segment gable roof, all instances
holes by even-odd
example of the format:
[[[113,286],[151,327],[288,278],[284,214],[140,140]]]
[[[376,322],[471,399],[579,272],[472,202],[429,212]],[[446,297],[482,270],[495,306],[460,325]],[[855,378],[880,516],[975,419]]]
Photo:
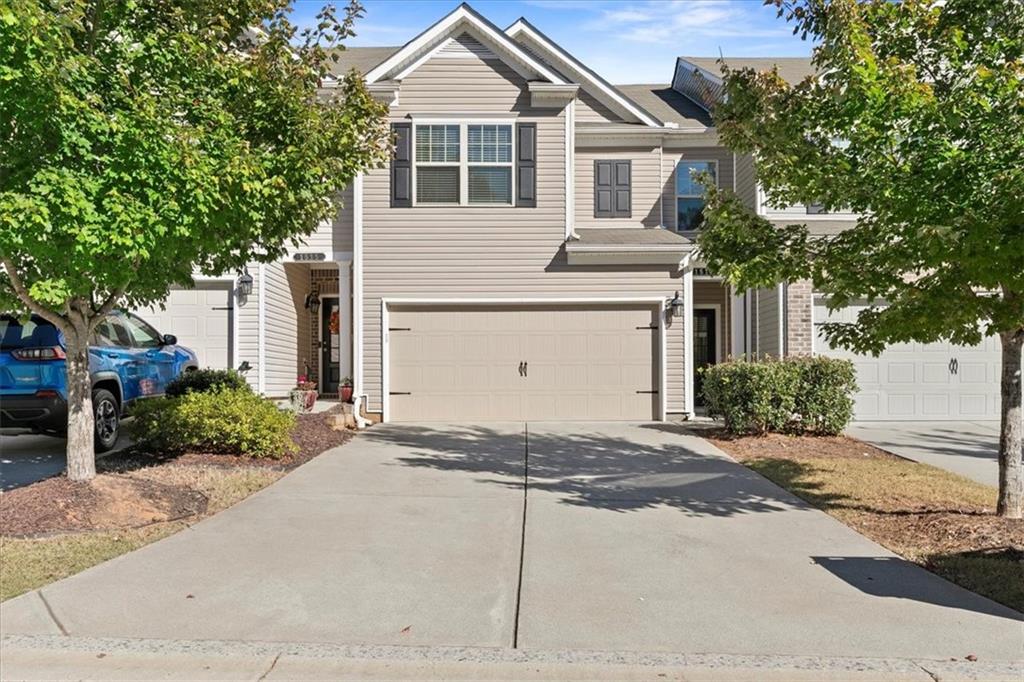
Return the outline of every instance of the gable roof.
[[[578,79],[584,89],[621,112],[625,112],[645,125],[662,128],[662,121],[623,93],[558,45],[526,20],[521,17],[505,30],[507,34],[514,37],[524,34],[543,49],[547,54],[542,57],[550,61],[558,61],[552,66],[561,72]],[[534,50],[529,51],[536,54]]]
[[[522,72],[529,71],[531,75],[552,83],[568,84],[563,77],[534,56],[467,4],[463,3],[450,13],[431,26],[365,73],[367,84],[391,78],[415,68],[446,43],[446,39],[467,32],[508,61],[509,65]]]
[[[707,111],[695,104],[692,100],[673,89],[670,84],[631,84],[616,86],[618,90],[664,122],[677,124],[680,128],[705,128],[714,125]]]
[[[721,64],[723,60],[730,69],[750,68],[756,71],[764,71],[778,66],[779,75],[791,85],[798,83],[806,77],[816,72],[809,57],[802,58],[782,57],[723,57],[704,57],[682,56],[681,59],[699,68],[716,79],[721,79]]]
[[[400,47],[390,46],[392,47],[349,47],[333,50],[331,54],[336,55],[337,59],[330,67],[330,72],[334,75],[340,77],[345,75],[354,68],[359,74],[363,75],[396,52]]]

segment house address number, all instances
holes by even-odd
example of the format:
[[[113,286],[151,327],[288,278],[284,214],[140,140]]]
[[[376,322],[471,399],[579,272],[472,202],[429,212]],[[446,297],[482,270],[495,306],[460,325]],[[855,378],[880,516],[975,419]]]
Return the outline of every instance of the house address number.
[[[327,256],[323,253],[309,252],[301,252],[294,255],[294,261],[301,261],[305,262],[312,261],[325,261]]]

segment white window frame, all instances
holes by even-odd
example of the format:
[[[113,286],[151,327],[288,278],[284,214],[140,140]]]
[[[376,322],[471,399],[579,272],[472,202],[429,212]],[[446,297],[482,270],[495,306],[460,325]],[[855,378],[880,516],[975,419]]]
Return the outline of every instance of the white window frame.
[[[432,119],[413,122],[412,139],[413,156],[412,169],[412,205],[426,207],[510,207],[515,206],[516,190],[516,176],[515,167],[517,136],[515,119],[475,119]],[[508,125],[511,130],[512,155],[510,162],[469,162],[468,129],[469,125]],[[436,162],[426,161],[421,164],[417,157],[416,141],[418,126],[446,126],[458,125],[459,129],[459,162]],[[420,165],[427,167],[459,167],[459,202],[419,202],[417,192],[417,172]],[[469,166],[478,167],[488,167],[509,168],[511,180],[510,202],[469,203]]]
[[[704,195],[682,194],[678,194],[678,176],[680,169],[679,167],[684,163],[692,164],[701,163],[705,163],[713,166],[716,187],[720,187],[720,174],[719,161],[716,159],[701,159],[681,158],[676,161],[672,180],[673,184],[673,224],[676,232],[694,232],[694,230],[681,228],[679,223],[678,208],[678,198],[691,199],[702,199]]]

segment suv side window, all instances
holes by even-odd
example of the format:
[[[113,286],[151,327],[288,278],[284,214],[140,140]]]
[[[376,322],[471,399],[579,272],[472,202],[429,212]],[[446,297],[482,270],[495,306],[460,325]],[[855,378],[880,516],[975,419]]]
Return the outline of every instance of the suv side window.
[[[131,339],[127,331],[121,323],[116,317],[111,316],[103,320],[97,327],[94,333],[93,345],[105,347],[130,347],[132,344]]]
[[[162,338],[158,332],[147,323],[131,313],[127,313],[120,317],[126,328],[131,339],[131,345],[138,348],[157,348],[162,346]]]

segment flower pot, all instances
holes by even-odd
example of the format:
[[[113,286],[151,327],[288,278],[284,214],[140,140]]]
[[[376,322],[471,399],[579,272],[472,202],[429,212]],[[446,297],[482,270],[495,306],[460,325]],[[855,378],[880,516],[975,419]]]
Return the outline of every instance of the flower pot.
[[[297,413],[310,413],[318,396],[318,392],[315,390],[293,389],[290,393],[290,401],[291,409]]]
[[[340,393],[340,397],[341,401],[347,403],[352,401],[353,395],[353,387],[350,385],[344,385],[339,388]]]

